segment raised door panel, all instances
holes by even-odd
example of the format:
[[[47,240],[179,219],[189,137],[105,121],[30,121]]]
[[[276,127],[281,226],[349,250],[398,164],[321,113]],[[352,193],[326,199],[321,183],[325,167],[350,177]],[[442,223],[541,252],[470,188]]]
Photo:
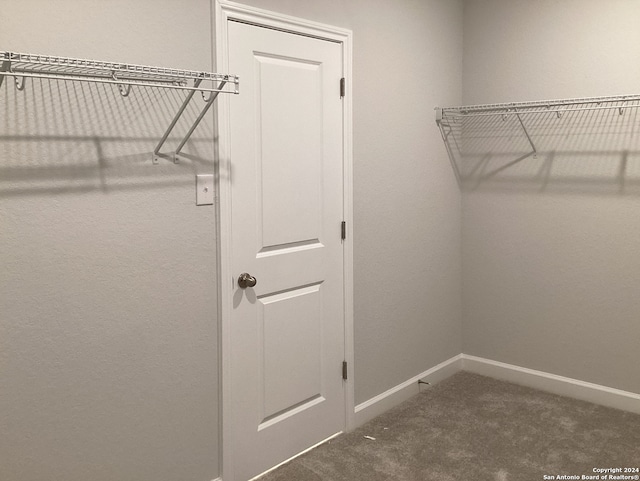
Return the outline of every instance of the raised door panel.
[[[257,120],[259,186],[258,199],[260,203],[260,252],[319,241],[321,227],[321,194],[320,189],[323,153],[322,144],[322,66],[305,60],[255,54],[256,77],[258,84],[255,119]]]
[[[296,289],[260,298],[262,319],[263,383],[263,408],[264,416],[259,429],[263,429],[275,421],[280,421],[323,400],[322,363],[322,344],[323,340],[322,311],[323,306],[321,284]]]

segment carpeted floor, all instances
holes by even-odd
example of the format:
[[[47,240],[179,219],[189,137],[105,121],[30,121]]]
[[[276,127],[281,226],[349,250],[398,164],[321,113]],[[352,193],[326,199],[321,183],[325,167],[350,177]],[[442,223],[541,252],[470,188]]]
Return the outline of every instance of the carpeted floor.
[[[262,477],[261,481],[528,481],[548,479],[572,479],[557,476],[595,476],[594,468],[640,467],[640,415],[633,414],[546,393],[466,372],[460,372],[350,433],[342,435]]]

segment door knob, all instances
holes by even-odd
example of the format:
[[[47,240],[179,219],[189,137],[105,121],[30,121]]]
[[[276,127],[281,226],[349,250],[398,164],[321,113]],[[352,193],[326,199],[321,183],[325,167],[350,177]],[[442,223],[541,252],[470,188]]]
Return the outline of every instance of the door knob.
[[[238,278],[238,286],[243,289],[244,289],[248,287],[254,287],[257,283],[257,282],[256,278],[247,273],[242,273]]]

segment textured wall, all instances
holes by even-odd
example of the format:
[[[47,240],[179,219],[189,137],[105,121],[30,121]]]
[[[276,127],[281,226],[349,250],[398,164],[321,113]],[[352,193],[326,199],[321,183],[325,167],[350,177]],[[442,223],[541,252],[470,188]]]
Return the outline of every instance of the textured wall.
[[[193,156],[177,166],[165,161],[152,166],[150,154],[180,101],[180,93],[135,87],[128,98],[121,98],[115,87],[28,80],[24,92],[17,92],[10,77],[0,88],[0,410],[0,479],[8,481],[64,480],[69,481],[141,481],[212,480],[218,474],[217,361],[215,216],[213,206],[194,206],[194,173],[213,173],[213,131],[210,120],[201,126],[185,152]],[[0,47],[8,50],[207,70],[211,68],[211,8],[208,0],[170,1],[47,2],[43,1],[3,2]]]
[[[112,88],[29,80],[25,92],[16,92],[10,79],[0,89],[0,152],[0,250],[3,268],[0,272],[0,431],[0,480],[210,480],[218,474],[217,365],[214,208],[193,206],[194,174],[212,172],[213,128],[201,125],[183,163],[150,165],[149,154],[180,101],[177,94],[137,88],[125,100]],[[458,1],[284,0],[252,0],[253,5],[354,30],[354,138],[356,399],[360,403],[460,352],[460,195],[432,118],[435,104],[460,104],[462,60],[462,3]],[[2,49],[207,70],[212,63],[209,0],[104,2],[26,0],[3,5]]]
[[[351,29],[354,33],[353,83],[354,173],[355,374],[356,403],[360,403],[461,352],[460,314],[460,194],[434,121],[434,106],[460,102],[462,59],[462,3],[442,0],[414,1],[334,0],[330,1],[250,0],[247,4]]]
[[[539,128],[553,148],[504,170],[500,174],[467,187],[463,196],[463,349],[466,353],[640,393],[640,378],[637,374],[637,340],[640,336],[638,314],[640,307],[640,249],[636,240],[640,234],[640,144],[637,137],[637,111],[627,109],[623,116],[595,113],[583,116],[584,120],[576,129],[564,128],[562,121],[550,120]],[[637,93],[640,76],[640,33],[635,22],[640,14],[640,2],[633,0],[536,0],[481,0],[465,2],[464,31],[464,103],[469,104]]]

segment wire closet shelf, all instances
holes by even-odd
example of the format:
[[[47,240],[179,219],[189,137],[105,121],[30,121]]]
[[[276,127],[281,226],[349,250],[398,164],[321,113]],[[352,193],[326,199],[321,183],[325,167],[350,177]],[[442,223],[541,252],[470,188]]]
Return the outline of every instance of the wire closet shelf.
[[[517,128],[523,136],[531,151],[518,160],[538,153],[536,136],[545,133],[546,126],[553,120],[568,119],[569,125],[583,125],[589,120],[586,116],[600,111],[609,118],[620,117],[628,110],[634,110],[640,107],[640,95],[626,95],[622,96],[610,96],[502,103],[435,108],[436,120],[457,178],[460,183],[460,172],[456,163],[452,145],[459,149],[470,142],[477,142],[483,137],[499,137],[501,130],[509,131],[510,136]]]
[[[181,151],[220,93],[239,94],[239,78],[235,75],[121,63],[14,52],[0,51],[0,88],[6,77],[14,77],[16,90],[25,90],[25,78],[35,78],[108,84],[117,85],[120,93],[124,98],[129,95],[133,86],[181,90],[188,92],[185,99],[153,152],[153,162],[158,164],[158,157],[163,156],[160,152],[169,135],[192,100],[196,92],[201,92],[205,105],[195,121],[173,153],[173,162],[178,162]],[[210,95],[205,99],[205,92]]]
[[[554,113],[561,116],[563,112],[619,109],[621,114],[625,107],[638,107],[630,103],[640,101],[640,95],[628,95],[624,96],[613,96],[536,101],[489,104],[436,108],[436,122],[439,123],[445,120],[457,117],[502,116],[513,116],[546,113]]]

